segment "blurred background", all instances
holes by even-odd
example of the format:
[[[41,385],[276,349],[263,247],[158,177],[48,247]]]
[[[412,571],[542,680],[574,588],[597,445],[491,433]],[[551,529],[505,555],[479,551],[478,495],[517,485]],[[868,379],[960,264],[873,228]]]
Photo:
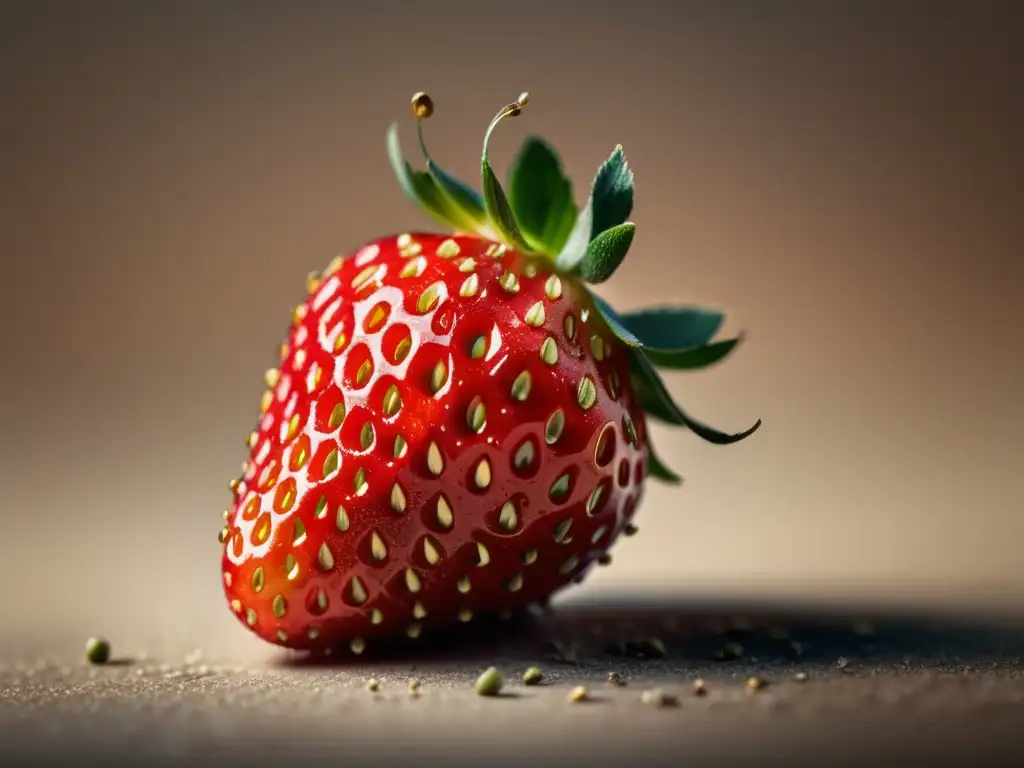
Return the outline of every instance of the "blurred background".
[[[635,536],[615,548],[616,563],[570,593],[579,601],[626,589],[713,598],[719,595],[1013,606],[1024,596],[1024,361],[1024,160],[1018,48],[1024,28],[1013,3],[610,2],[202,2],[148,3],[21,1],[0,3],[0,313],[5,331],[0,341],[0,566],[11,607],[0,629],[3,642],[108,631],[254,647],[223,605],[216,535],[269,367],[309,271],[375,237],[433,224],[403,197],[386,161],[383,131],[401,118],[409,156],[414,156],[410,94],[428,90],[438,109],[428,128],[434,157],[461,178],[476,179],[483,131],[497,108],[529,89],[532,105],[494,138],[493,161],[503,170],[526,134],[539,132],[559,147],[581,202],[598,164],[621,142],[636,174],[638,234],[629,261],[603,294],[622,309],[676,301],[726,307],[749,341],[718,369],[669,377],[670,388],[693,414],[727,431],[765,420],[758,435],[728,449],[705,444],[689,433],[655,427],[660,451],[688,480],[682,489],[650,487]]]

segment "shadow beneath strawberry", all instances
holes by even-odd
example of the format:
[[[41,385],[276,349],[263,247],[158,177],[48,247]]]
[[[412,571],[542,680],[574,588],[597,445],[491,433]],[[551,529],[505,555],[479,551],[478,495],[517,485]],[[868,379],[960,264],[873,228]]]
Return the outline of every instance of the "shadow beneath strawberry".
[[[485,659],[497,651],[507,653],[523,644],[538,647],[543,643],[546,628],[540,618],[528,612],[523,612],[506,619],[489,616],[481,616],[471,624],[424,633],[420,638],[373,639],[361,654],[356,655],[346,649],[334,651],[326,655],[320,654],[289,656],[278,660],[281,665],[291,667],[365,665],[372,662],[390,663],[472,661]]]
[[[857,674],[927,669],[953,672],[992,669],[1019,662],[1024,642],[1024,617],[990,619],[915,611],[892,612],[868,605],[854,611],[821,606],[763,602],[676,600],[654,597],[567,603],[556,608],[524,613],[507,620],[483,618],[471,625],[425,634],[415,640],[375,641],[358,657],[346,651],[327,656],[291,657],[280,661],[284,666],[365,666],[375,664],[477,666],[481,663],[514,665],[537,664],[552,669],[563,666],[594,673],[611,669],[616,680],[662,674],[695,674],[703,676],[809,671],[813,673]]]
[[[117,657],[103,662],[102,666],[111,667],[124,667],[131,666],[137,663],[135,659],[130,657]]]

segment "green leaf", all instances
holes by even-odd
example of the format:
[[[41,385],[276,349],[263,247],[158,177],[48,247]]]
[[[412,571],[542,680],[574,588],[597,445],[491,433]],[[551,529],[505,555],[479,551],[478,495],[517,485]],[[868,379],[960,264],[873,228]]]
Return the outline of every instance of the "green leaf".
[[[579,274],[589,283],[596,284],[608,280],[623,261],[629,250],[635,234],[635,224],[628,222],[611,228],[601,233],[590,242],[585,256],[578,265]]]
[[[592,183],[588,201],[578,218],[565,244],[556,257],[556,265],[567,272],[575,270],[587,254],[588,246],[597,235],[626,222],[632,210],[634,195],[634,182],[632,173],[628,167],[620,144],[599,169]]]
[[[634,179],[626,161],[622,146],[618,144],[609,158],[602,165],[596,175],[592,186],[591,199],[593,201],[591,237],[626,222],[632,211],[634,199]]]
[[[760,420],[743,432],[732,434],[724,433],[689,416],[675,403],[657,372],[641,351],[634,350],[631,355],[631,369],[633,386],[642,407],[652,417],[670,424],[687,427],[701,438],[710,443],[723,445],[738,442],[753,434],[761,425]]]
[[[682,482],[682,478],[665,465],[656,453],[652,444],[648,441],[648,471],[650,476],[661,481],[671,484],[677,485]]]
[[[729,355],[733,350],[743,339],[742,334],[735,338],[681,350],[664,350],[644,347],[644,354],[652,364],[659,368],[677,370],[694,370],[708,367],[719,362]]]
[[[441,192],[447,199],[451,207],[458,210],[465,219],[474,222],[474,231],[489,227],[488,218],[482,198],[477,192],[466,184],[442,170],[433,160],[427,160],[428,172]]]
[[[426,172],[413,170],[403,155],[399,141],[397,124],[392,124],[387,130],[387,149],[390,162],[401,187],[409,199],[419,206],[445,226],[455,229],[475,229],[474,224],[460,212],[453,209],[448,201],[438,188],[432,177]]]
[[[606,302],[603,299],[592,292],[589,293],[599,314],[614,335],[621,341],[631,347],[637,348],[642,346],[641,341],[626,328],[617,312]]]
[[[686,420],[686,426],[698,436],[707,442],[719,445],[727,445],[742,441],[758,430],[762,423],[759,418],[751,427],[741,432],[732,434],[723,432],[701,422],[684,413]]]
[[[576,270],[579,264],[585,257],[591,240],[592,222],[592,201],[588,201],[576,219],[574,226],[555,260],[556,267],[564,271],[569,272]]]
[[[635,394],[646,414],[654,419],[676,426],[685,426],[685,421],[680,410],[653,368],[640,351],[634,350],[631,356],[631,381]]]
[[[622,314],[621,322],[635,336],[642,341],[643,346],[665,351],[684,350],[708,344],[720,330],[725,318],[724,313],[716,310],[693,308],[655,307]]]
[[[642,348],[647,359],[657,367],[676,370],[693,370],[707,367],[720,361],[730,354],[743,339],[742,333],[735,338],[715,342],[711,341],[724,322],[724,313],[717,310],[690,308],[659,307],[641,310],[616,316],[621,328],[636,342],[630,345]],[[601,313],[612,312],[611,307],[605,307]],[[622,338],[613,326],[612,331]]]
[[[564,246],[577,219],[571,181],[565,176],[559,157],[552,147],[539,137],[530,137],[525,141],[514,162],[509,181],[508,199],[516,221],[523,236],[536,250],[552,256],[557,255]]]
[[[524,239],[518,227],[516,220],[504,191],[495,175],[486,155],[482,158],[482,178],[485,207],[490,221],[506,240],[520,250],[528,253],[534,251]]]

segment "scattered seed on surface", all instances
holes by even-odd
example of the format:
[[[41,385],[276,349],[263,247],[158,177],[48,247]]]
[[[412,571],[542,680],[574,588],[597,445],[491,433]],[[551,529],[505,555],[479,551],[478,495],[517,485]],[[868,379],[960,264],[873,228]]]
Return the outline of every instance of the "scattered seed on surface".
[[[379,681],[375,678],[371,678],[366,685],[367,690],[371,692],[375,692],[379,690],[380,685]]]
[[[693,684],[693,690],[696,696],[703,696],[707,695],[708,691],[705,683],[703,679],[696,679]]]
[[[105,664],[110,659],[110,643],[105,639],[101,637],[94,637],[89,639],[86,645],[86,655],[89,662],[93,664]]]
[[[798,682],[803,682],[807,681],[808,677],[807,673],[803,672],[798,672],[793,678]]]
[[[543,673],[538,667],[531,667],[525,671],[522,678],[525,685],[530,686],[539,684],[543,678]]]
[[[588,689],[584,686],[577,686],[569,693],[569,700],[574,703],[583,702],[589,700],[589,694]]]
[[[764,679],[757,676],[752,676],[747,679],[746,684],[748,691],[755,692],[763,689],[767,686],[767,682]]]
[[[476,693],[481,696],[497,696],[500,692],[503,686],[504,681],[500,672],[496,667],[490,667],[482,673],[476,682],[475,687]]]
[[[656,688],[644,691],[641,696],[641,701],[645,704],[658,707],[666,707],[678,705],[678,697],[667,693],[660,689]]]
[[[409,684],[409,689],[410,693],[417,694],[420,692],[421,686],[421,682],[417,679],[412,679]]]

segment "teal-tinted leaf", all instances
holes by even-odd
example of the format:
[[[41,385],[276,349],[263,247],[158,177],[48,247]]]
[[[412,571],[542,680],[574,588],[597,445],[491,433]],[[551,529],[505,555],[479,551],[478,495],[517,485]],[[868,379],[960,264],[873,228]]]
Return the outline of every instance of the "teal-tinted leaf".
[[[632,383],[642,408],[652,417],[670,424],[687,427],[705,441],[715,444],[729,444],[741,441],[755,432],[762,425],[760,420],[747,430],[734,434],[724,433],[689,416],[675,403],[657,372],[641,351],[633,350],[631,356]]]
[[[509,181],[508,200],[521,233],[537,251],[554,256],[561,251],[577,218],[571,182],[564,174],[560,160],[554,149],[539,137],[530,137],[525,141],[514,162]]]
[[[685,426],[685,421],[678,406],[674,402],[658,376],[639,350],[633,350],[631,357],[631,381],[634,392],[643,409],[648,416],[659,421],[676,426]],[[642,367],[645,362],[647,367]]]
[[[602,232],[625,222],[631,214],[634,200],[634,178],[629,168],[621,145],[617,145],[609,158],[602,164],[595,177],[591,190],[592,210],[592,221],[591,238]]]
[[[585,256],[578,265],[579,274],[589,283],[594,284],[603,282],[610,278],[622,262],[629,250],[635,234],[635,224],[628,222],[611,228],[602,232],[590,242]]]
[[[708,344],[720,330],[724,321],[724,313],[716,310],[679,307],[655,307],[622,314],[621,322],[635,336],[642,341],[643,346],[667,351],[684,350]]]
[[[664,350],[645,347],[643,352],[650,362],[659,368],[677,370],[694,370],[708,367],[719,362],[729,355],[733,350],[743,339],[742,334],[738,337],[687,349],[677,350]]]
[[[655,451],[653,445],[649,442],[647,447],[648,451],[648,470],[651,477],[670,484],[681,484],[682,478],[665,465]]]
[[[591,297],[601,317],[615,336],[621,341],[631,347],[642,347],[641,341],[628,330],[623,324],[621,318],[615,310],[606,302],[602,298],[591,292]]]
[[[428,160],[427,165],[428,171],[442,194],[446,197],[451,207],[457,209],[464,218],[475,223],[474,231],[478,231],[489,226],[486,210],[481,196],[473,189],[466,184],[442,170],[433,160]]]
[[[485,205],[488,217],[493,225],[510,244],[525,252],[534,251],[523,238],[505,193],[494,173],[492,168],[485,155],[482,160],[482,181]]]
[[[387,149],[390,163],[401,187],[409,199],[419,206],[445,226],[455,229],[474,229],[474,223],[458,211],[454,210],[428,173],[414,170],[404,158],[399,141],[397,124],[392,124],[387,131]]]
[[[621,146],[617,146],[610,157],[600,167],[593,181],[588,201],[578,217],[572,230],[556,259],[556,266],[566,271],[574,271],[586,256],[591,240],[603,232],[626,222],[632,210],[634,197],[634,182],[632,173],[629,169]]]
[[[762,423],[760,418],[749,428],[741,432],[732,434],[726,433],[703,423],[684,413],[686,420],[686,426],[698,436],[707,442],[719,445],[727,445],[742,441],[758,430]]]

